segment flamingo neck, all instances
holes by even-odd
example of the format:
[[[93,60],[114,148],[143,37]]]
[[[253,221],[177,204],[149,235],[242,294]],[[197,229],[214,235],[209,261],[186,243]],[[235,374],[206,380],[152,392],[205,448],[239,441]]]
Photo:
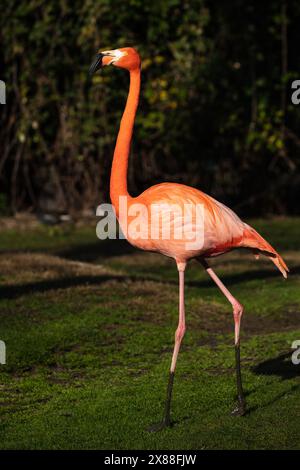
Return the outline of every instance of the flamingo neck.
[[[119,196],[129,196],[127,189],[127,179],[128,161],[133,130],[136,112],[138,104],[140,89],[140,69],[135,69],[130,71],[130,82],[129,91],[126,104],[121,121],[113,158],[110,183],[110,195],[112,203],[118,216],[119,210]]]

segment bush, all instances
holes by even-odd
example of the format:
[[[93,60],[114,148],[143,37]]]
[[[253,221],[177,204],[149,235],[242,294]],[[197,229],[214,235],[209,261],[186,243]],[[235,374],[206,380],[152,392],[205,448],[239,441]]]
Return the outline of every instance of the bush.
[[[90,81],[87,72],[96,50],[131,45],[137,46],[143,60],[143,78],[141,102],[137,118],[129,175],[129,187],[136,194],[151,184],[168,179],[198,186],[244,213],[278,212],[298,212],[294,201],[299,199],[298,171],[299,141],[296,131],[300,123],[296,107],[290,104],[288,84],[290,79],[297,76],[299,3],[291,0],[285,12],[285,1],[261,2],[235,0],[219,3],[206,0],[128,1],[118,0],[53,0],[47,3],[40,0],[13,2],[6,1],[2,7],[0,39],[2,46],[0,55],[1,77],[7,84],[7,105],[2,106],[0,137],[0,183],[13,211],[30,206],[40,210],[78,213],[108,198],[109,171],[119,121],[127,92],[128,77],[119,71],[104,71]],[[288,68],[283,59],[289,57]],[[287,20],[288,35],[284,29]]]

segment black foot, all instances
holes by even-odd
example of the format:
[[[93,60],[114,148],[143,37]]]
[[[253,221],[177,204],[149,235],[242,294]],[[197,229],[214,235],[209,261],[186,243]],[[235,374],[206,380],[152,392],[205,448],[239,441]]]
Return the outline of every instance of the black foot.
[[[237,416],[244,416],[246,413],[246,407],[244,402],[239,402],[236,407],[231,413],[232,415]]]
[[[162,430],[168,427],[171,427],[172,425],[171,421],[169,420],[164,419],[160,422],[150,426],[147,430],[149,432],[157,432]]]

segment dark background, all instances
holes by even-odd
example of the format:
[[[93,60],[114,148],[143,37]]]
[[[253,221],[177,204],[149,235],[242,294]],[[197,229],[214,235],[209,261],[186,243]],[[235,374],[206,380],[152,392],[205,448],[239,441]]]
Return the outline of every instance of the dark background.
[[[229,205],[241,215],[299,214],[299,186],[300,124],[299,107],[291,104],[291,80],[300,79],[299,60],[299,43],[300,5],[298,0],[248,1],[171,0],[159,1],[90,0],[14,1],[5,0],[1,5],[0,54],[0,78],[7,83],[7,104],[0,106],[0,214],[13,214],[24,209],[36,212],[69,213],[74,217],[91,210],[108,197],[109,173],[116,136],[128,89],[128,75],[119,70],[105,70],[90,81],[87,72],[96,51],[132,45],[138,48],[142,58],[142,89],[129,168],[129,187],[132,194],[137,194],[152,184],[166,180],[186,183],[200,188]]]

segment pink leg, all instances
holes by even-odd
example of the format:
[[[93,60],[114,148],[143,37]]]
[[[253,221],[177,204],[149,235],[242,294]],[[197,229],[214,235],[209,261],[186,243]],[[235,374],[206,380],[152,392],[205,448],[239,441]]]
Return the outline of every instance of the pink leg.
[[[185,318],[184,295],[184,273],[186,265],[185,263],[177,263],[179,274],[179,320],[177,329],[175,335],[175,342],[171,364],[168,383],[164,417],[161,423],[153,426],[148,430],[153,431],[157,431],[171,425],[171,419],[170,414],[172,394],[173,385],[174,381],[174,377],[177,359],[183,337],[185,333]]]
[[[176,364],[181,342],[185,333],[185,318],[184,295],[184,271],[179,271],[179,320],[177,329],[175,335],[175,342],[170,371],[171,373],[175,373]]]
[[[243,313],[244,307],[238,301],[230,292],[222,282],[216,274],[208,265],[205,261],[201,260],[202,264],[206,270],[206,271],[216,284],[231,304],[233,308],[233,312],[235,327],[235,344],[236,366],[237,389],[238,395],[238,404],[237,408],[233,412],[233,414],[238,415],[245,415],[245,401],[242,383],[240,363],[240,328],[241,318]]]

